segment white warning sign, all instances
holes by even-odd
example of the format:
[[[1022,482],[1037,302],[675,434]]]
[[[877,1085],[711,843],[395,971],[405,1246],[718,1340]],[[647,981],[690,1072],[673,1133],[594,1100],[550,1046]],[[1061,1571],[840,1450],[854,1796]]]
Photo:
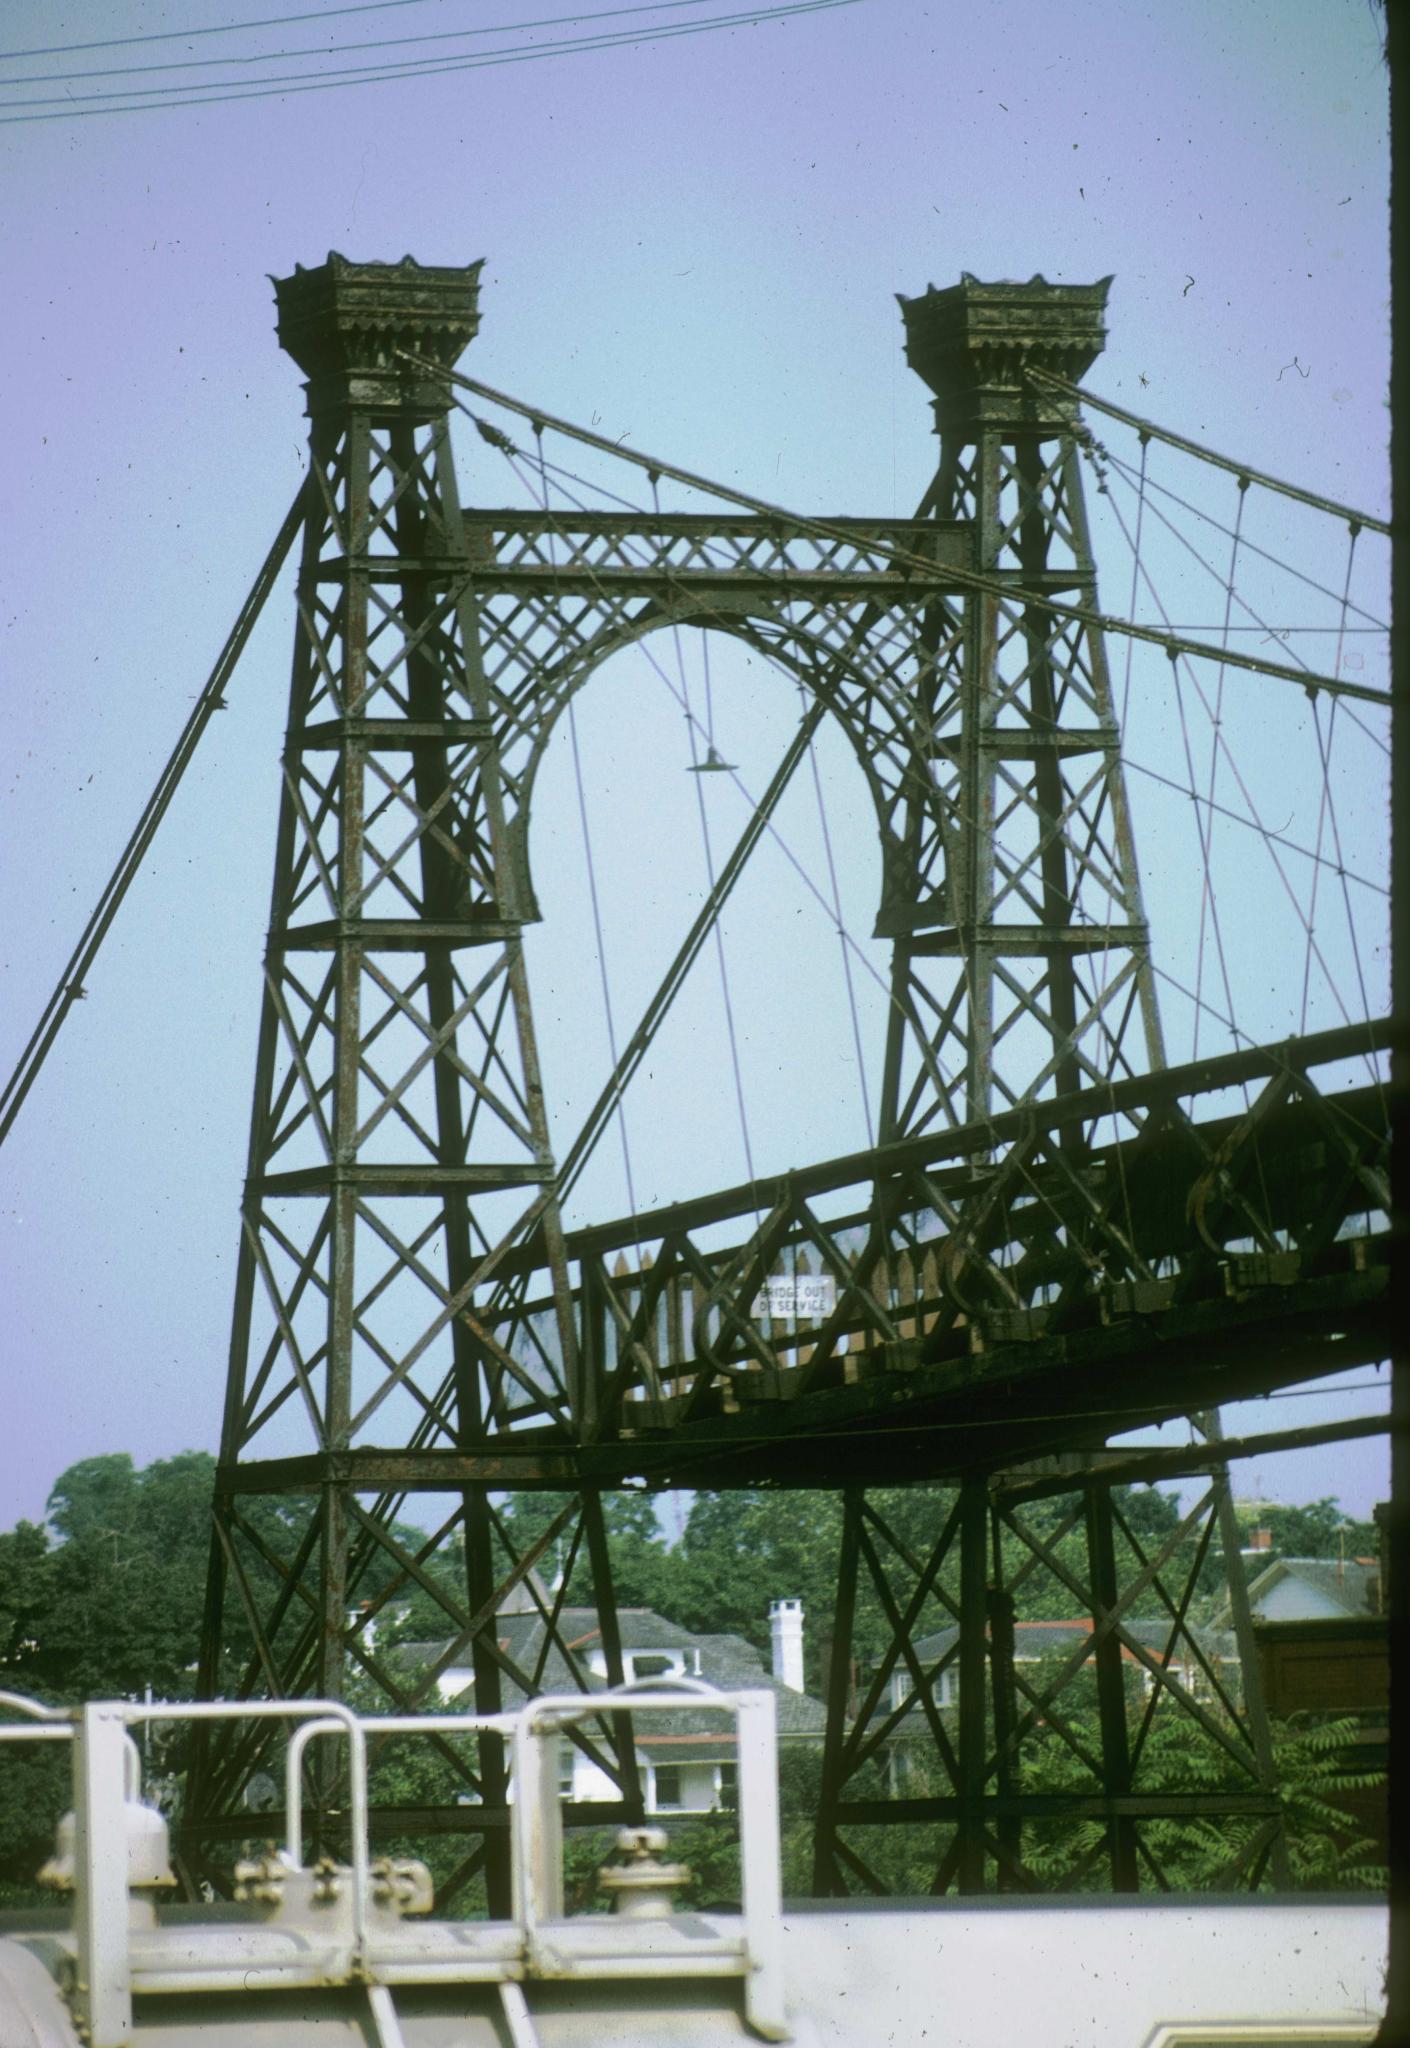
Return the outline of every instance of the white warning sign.
[[[817,1275],[787,1274],[771,1276],[754,1299],[752,1313],[755,1318],[789,1319],[817,1321],[832,1313],[836,1304],[836,1279],[830,1272]]]

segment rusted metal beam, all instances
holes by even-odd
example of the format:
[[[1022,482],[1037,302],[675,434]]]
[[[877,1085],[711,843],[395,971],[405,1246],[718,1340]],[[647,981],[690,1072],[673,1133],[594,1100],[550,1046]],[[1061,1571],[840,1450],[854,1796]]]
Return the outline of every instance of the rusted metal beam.
[[[1070,1493],[1084,1475],[1096,1474],[1109,1484],[1152,1484],[1160,1480],[1205,1474],[1215,1462],[1243,1460],[1390,1433],[1392,1425],[1389,1413],[1222,1439],[1216,1459],[1208,1444],[1129,1450],[1096,1449],[1057,1454],[1024,1472],[996,1472],[989,1481],[992,1494],[1015,1505]]]

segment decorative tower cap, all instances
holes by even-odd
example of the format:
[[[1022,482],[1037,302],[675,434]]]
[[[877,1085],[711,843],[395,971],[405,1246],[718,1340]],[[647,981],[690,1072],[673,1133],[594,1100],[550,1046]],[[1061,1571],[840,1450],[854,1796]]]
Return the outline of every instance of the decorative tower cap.
[[[398,352],[403,350],[449,370],[479,328],[478,290],[482,261],[462,266],[424,266],[408,255],[398,263],[352,261],[332,251],[323,265],[310,269],[298,264],[291,278],[274,279],[279,342],[307,374],[310,413],[335,405],[369,405],[379,410],[424,413],[444,410],[449,402],[448,380],[409,368]]]
[[[1088,285],[1051,284],[1038,274],[1026,283],[1004,281],[985,283],[965,271],[959,284],[911,298],[898,295],[906,329],[906,360],[936,395],[937,422],[943,432],[1004,419],[1024,419],[1030,425],[1071,419],[1073,403],[1056,394],[1039,394],[1024,373],[1034,366],[1076,383],[1104,349],[1106,334],[1104,317],[1111,276]]]

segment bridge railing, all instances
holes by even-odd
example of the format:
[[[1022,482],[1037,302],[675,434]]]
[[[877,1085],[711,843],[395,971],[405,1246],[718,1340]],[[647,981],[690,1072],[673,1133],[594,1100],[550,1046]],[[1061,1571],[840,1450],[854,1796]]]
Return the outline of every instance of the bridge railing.
[[[1298,1283],[1382,1262],[1389,1228],[1388,1121],[1383,1070],[1390,1026],[1372,1023],[1211,1059],[1012,1109],[986,1123],[938,1132],[570,1234],[568,1248],[591,1421],[601,1430],[671,1428],[705,1413],[847,1383],[874,1373],[1152,1315],[1185,1302]],[[527,1256],[502,1284],[488,1320],[497,1341],[531,1365],[558,1369],[544,1272]]]

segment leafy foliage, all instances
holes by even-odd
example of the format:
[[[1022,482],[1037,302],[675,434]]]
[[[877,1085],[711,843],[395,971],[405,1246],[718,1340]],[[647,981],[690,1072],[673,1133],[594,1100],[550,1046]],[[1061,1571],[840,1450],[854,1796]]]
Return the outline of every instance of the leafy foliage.
[[[50,1498],[48,1526],[24,1522],[0,1534],[0,1686],[61,1703],[94,1696],[191,1695],[207,1575],[214,1459],[194,1451],[138,1470],[124,1453],[84,1460],[61,1475]],[[764,1490],[694,1496],[681,1541],[668,1546],[650,1498],[632,1492],[603,1496],[604,1519],[618,1604],[647,1607],[694,1633],[739,1633],[767,1655],[769,1602],[797,1596],[808,1614],[806,1686],[820,1696],[835,1591],[842,1504],[834,1494]],[[1292,1723],[1275,1731],[1276,1762],[1287,1802],[1294,1881],[1318,1889],[1362,1887],[1385,1881],[1359,1813],[1379,1780],[1354,1719]],[[872,1555],[886,1595],[863,1573],[853,1634],[862,1664],[889,1638],[885,1604],[905,1604],[917,1561],[930,1553],[956,1502],[948,1488],[906,1488],[870,1495],[888,1534],[875,1533]],[[0,1750],[0,1899],[24,1897],[67,1795],[67,1756],[49,1746]],[[1255,1835],[1258,1817],[1231,1815],[1216,1820],[1170,1819],[1140,1824],[1153,1858],[1176,1888],[1208,1888]],[[1177,1713],[1154,1715],[1139,1766],[1142,1786],[1176,1792],[1246,1790],[1236,1766]],[[374,1798],[388,1803],[449,1805],[467,1792],[467,1773],[431,1743],[389,1741],[373,1757]],[[1036,1880],[1095,1889],[1102,1885],[1099,1821],[1027,1824],[1021,1856]],[[813,1820],[818,1802],[819,1753],[793,1750],[780,1759],[784,1889],[795,1896],[811,1889]],[[927,1890],[949,1837],[945,1827],[916,1826],[854,1830],[863,1861],[892,1892]],[[696,1903],[721,1902],[738,1894],[737,1830],[729,1813],[675,1825],[672,1852],[693,1867]],[[1305,1509],[1258,1508],[1279,1552],[1315,1556],[1370,1548],[1375,1534],[1326,1500]],[[1006,1528],[999,1558],[1022,1620],[1070,1618],[1080,1606],[1060,1573],[1032,1568],[1033,1550]],[[1148,1487],[1117,1492],[1124,1571],[1165,1545],[1180,1523],[1174,1497]],[[1052,1719],[1041,1722],[1024,1743],[1022,1781],[1027,1790],[1091,1789],[1092,1778]],[[1020,1523],[1078,1580],[1087,1569],[1083,1528],[1060,1498],[1024,1507]],[[923,1746],[874,1760],[848,1786],[857,1798],[936,1790]],[[422,1586],[401,1584],[381,1620],[382,1641],[445,1636],[447,1612]],[[549,1530],[571,1497],[534,1493],[498,1504],[509,1549],[519,1556]],[[587,1604],[595,1597],[587,1544],[571,1545],[572,1519],[544,1551],[538,1569],[549,1583],[571,1565],[569,1598]],[[310,1513],[307,1502],[248,1502],[247,1517],[272,1552],[290,1554]],[[611,1839],[599,1831],[569,1834],[570,1893],[586,1905]],[[1085,1673],[1061,1701],[1063,1725],[1092,1756],[1101,1752],[1095,1705]],[[426,1561],[425,1572],[465,1606],[465,1561],[456,1536]],[[468,1851],[464,1837],[439,1837],[429,1850],[439,1884],[455,1881]],[[396,1568],[386,1555],[371,1557],[355,1595],[372,1599],[391,1585]],[[238,1609],[227,1623],[231,1669],[251,1652]],[[958,1545],[938,1572],[939,1595],[958,1600]],[[932,1598],[922,1626],[939,1629],[951,1618],[945,1597]],[[484,1892],[474,1878],[460,1889],[457,1910],[474,1911]],[[1221,1574],[1210,1558],[1197,1585],[1211,1603]],[[1162,1614],[1158,1592],[1148,1588],[1130,1614]],[[1194,1536],[1181,1540],[1173,1570],[1195,1558]],[[414,1529],[397,1530],[412,1552],[426,1540]]]
[[[1267,1530],[1271,1538],[1270,1557],[1320,1558],[1377,1556],[1379,1552],[1380,1535],[1374,1524],[1346,1517],[1337,1500],[1328,1497],[1300,1507],[1261,1502],[1240,1504],[1239,1517],[1250,1528],[1255,1526]]]

